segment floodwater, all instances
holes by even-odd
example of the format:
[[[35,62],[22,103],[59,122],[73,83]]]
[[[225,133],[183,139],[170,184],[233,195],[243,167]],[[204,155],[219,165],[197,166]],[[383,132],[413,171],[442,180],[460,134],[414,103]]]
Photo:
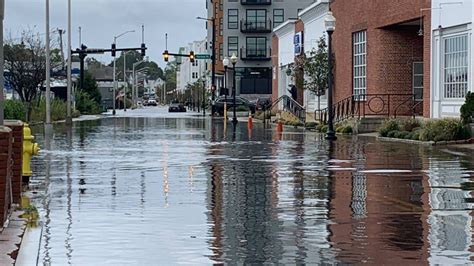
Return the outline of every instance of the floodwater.
[[[223,122],[190,114],[168,114],[161,107],[130,112],[126,116],[74,123],[72,130],[57,124],[49,134],[35,128],[42,152],[33,162],[34,176],[31,183],[33,202],[40,210],[42,235],[38,263],[49,265],[174,265],[178,264],[205,265],[217,263],[236,264],[355,264],[363,263],[403,265],[444,264],[472,264],[474,260],[473,229],[473,193],[474,161],[472,152],[443,147],[435,148],[397,143],[378,142],[371,138],[343,137],[330,144],[317,134],[291,129],[279,134],[256,123],[250,135],[246,123],[239,123],[234,131],[231,123],[224,128]]]

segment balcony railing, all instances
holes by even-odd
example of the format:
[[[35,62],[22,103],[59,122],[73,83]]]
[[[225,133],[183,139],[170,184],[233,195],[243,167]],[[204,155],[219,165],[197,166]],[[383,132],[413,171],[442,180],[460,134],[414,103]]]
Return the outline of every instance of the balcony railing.
[[[262,49],[251,49],[241,48],[241,56],[242,60],[264,61],[270,60],[271,58],[271,50],[270,48]]]
[[[272,0],[241,0],[241,4],[244,5],[270,5],[272,4]]]
[[[269,19],[265,21],[259,22],[254,21],[250,21],[243,19],[241,21],[241,32],[244,33],[271,33],[272,29],[272,21]]]

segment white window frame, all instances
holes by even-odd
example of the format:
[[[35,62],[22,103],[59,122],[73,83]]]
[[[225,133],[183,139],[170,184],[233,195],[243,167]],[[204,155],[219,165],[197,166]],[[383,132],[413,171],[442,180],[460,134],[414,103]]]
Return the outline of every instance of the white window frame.
[[[443,36],[441,39],[441,44],[442,48],[441,59],[442,63],[441,70],[441,95],[442,99],[447,100],[463,100],[465,97],[467,92],[471,90],[470,86],[471,86],[470,82],[472,77],[470,72],[472,68],[471,63],[471,42],[469,37],[469,33],[464,32],[462,33],[454,34]],[[463,36],[466,40],[466,51],[460,51],[449,53],[452,54],[456,54],[467,52],[467,56],[466,65],[462,66],[458,65],[453,67],[447,67],[447,63],[446,56],[448,55],[446,49],[446,41],[450,39],[463,38]],[[467,80],[464,82],[446,82],[446,73],[448,69],[457,69],[463,68],[467,68]],[[446,90],[448,85],[454,86],[454,91],[449,96]],[[460,90],[459,86],[456,88],[457,85],[463,85],[465,82],[466,88],[464,92]]]
[[[352,37],[352,72],[353,81],[352,79],[353,87],[353,95],[367,95],[367,30],[362,30],[364,31],[353,32]],[[358,100],[365,100],[365,96],[361,98],[358,98]]]
[[[413,93],[415,96],[415,101],[423,101],[424,95],[424,62],[422,61],[415,61],[414,63],[413,61],[412,82],[412,87]],[[422,77],[422,86],[420,87],[416,86],[415,81],[415,76]],[[419,73],[415,73],[415,65],[418,65],[416,64],[421,64],[423,68],[421,74]],[[415,89],[419,89],[420,88],[422,89],[421,93],[422,97],[420,98],[416,98],[416,96]]]

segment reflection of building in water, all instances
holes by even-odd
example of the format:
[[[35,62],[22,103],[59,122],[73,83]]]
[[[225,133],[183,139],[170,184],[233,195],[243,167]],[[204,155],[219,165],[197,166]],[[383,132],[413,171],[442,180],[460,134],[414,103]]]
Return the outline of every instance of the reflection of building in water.
[[[330,216],[333,223],[329,226],[331,233],[330,239],[334,248],[337,252],[337,260],[342,263],[360,263],[383,264],[388,262],[395,265],[405,263],[407,259],[427,262],[427,249],[426,239],[428,228],[426,219],[422,219],[424,203],[428,199],[422,198],[422,175],[403,175],[395,173],[374,173],[366,170],[405,169],[420,169],[421,165],[417,150],[407,150],[390,144],[370,143],[354,139],[350,142],[340,141],[336,143],[334,158],[349,162],[340,163],[342,168],[353,168],[349,171],[335,171],[331,173],[332,181],[332,194],[330,206]]]
[[[211,258],[216,262],[227,262],[249,264],[271,263],[276,264],[315,264],[334,261],[334,256],[330,249],[328,224],[329,180],[325,169],[328,161],[327,154],[319,152],[308,157],[308,148],[301,142],[255,143],[240,143],[216,143],[210,147],[208,154],[210,170],[212,177],[208,187],[208,198],[209,218],[212,225],[209,244],[213,254]],[[238,133],[239,138],[248,136]],[[316,148],[310,148],[313,153]]]
[[[466,177],[470,177],[463,172],[459,161],[439,161],[432,159],[429,163],[428,181],[432,189],[429,198],[429,204],[432,210],[428,217],[430,227],[428,239],[431,247],[431,255],[428,261],[432,264],[469,264],[472,256],[472,250],[470,250],[472,243],[472,226],[473,224],[472,213],[473,204],[465,201],[472,198],[469,191],[464,191],[455,187],[464,182]]]

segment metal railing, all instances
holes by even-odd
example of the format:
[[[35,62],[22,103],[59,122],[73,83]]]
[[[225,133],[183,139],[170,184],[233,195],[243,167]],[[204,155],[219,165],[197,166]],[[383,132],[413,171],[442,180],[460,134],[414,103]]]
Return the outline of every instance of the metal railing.
[[[251,21],[244,19],[242,19],[240,23],[241,32],[246,33],[270,33],[272,30],[272,20],[268,19],[264,21]]]
[[[302,106],[296,101],[287,95],[283,95],[268,106],[264,109],[264,118],[266,118],[277,105],[281,103],[282,105],[282,109],[289,112],[295,116],[301,123],[305,123],[306,119],[306,111],[304,107]]]
[[[392,117],[396,118],[398,116],[416,116],[418,112],[417,110],[422,102],[416,100],[414,94],[362,94],[348,97],[338,102],[333,105],[333,122],[339,122],[351,118],[378,117]],[[328,117],[328,107],[320,110],[315,110],[315,120],[325,123],[327,123]]]
[[[240,53],[241,51],[241,59],[244,60],[254,60],[259,61],[270,60],[271,58],[271,48],[267,47],[269,48],[263,49],[251,49],[241,48]]]
[[[241,0],[241,4],[244,5],[271,5],[272,1],[273,0]]]

